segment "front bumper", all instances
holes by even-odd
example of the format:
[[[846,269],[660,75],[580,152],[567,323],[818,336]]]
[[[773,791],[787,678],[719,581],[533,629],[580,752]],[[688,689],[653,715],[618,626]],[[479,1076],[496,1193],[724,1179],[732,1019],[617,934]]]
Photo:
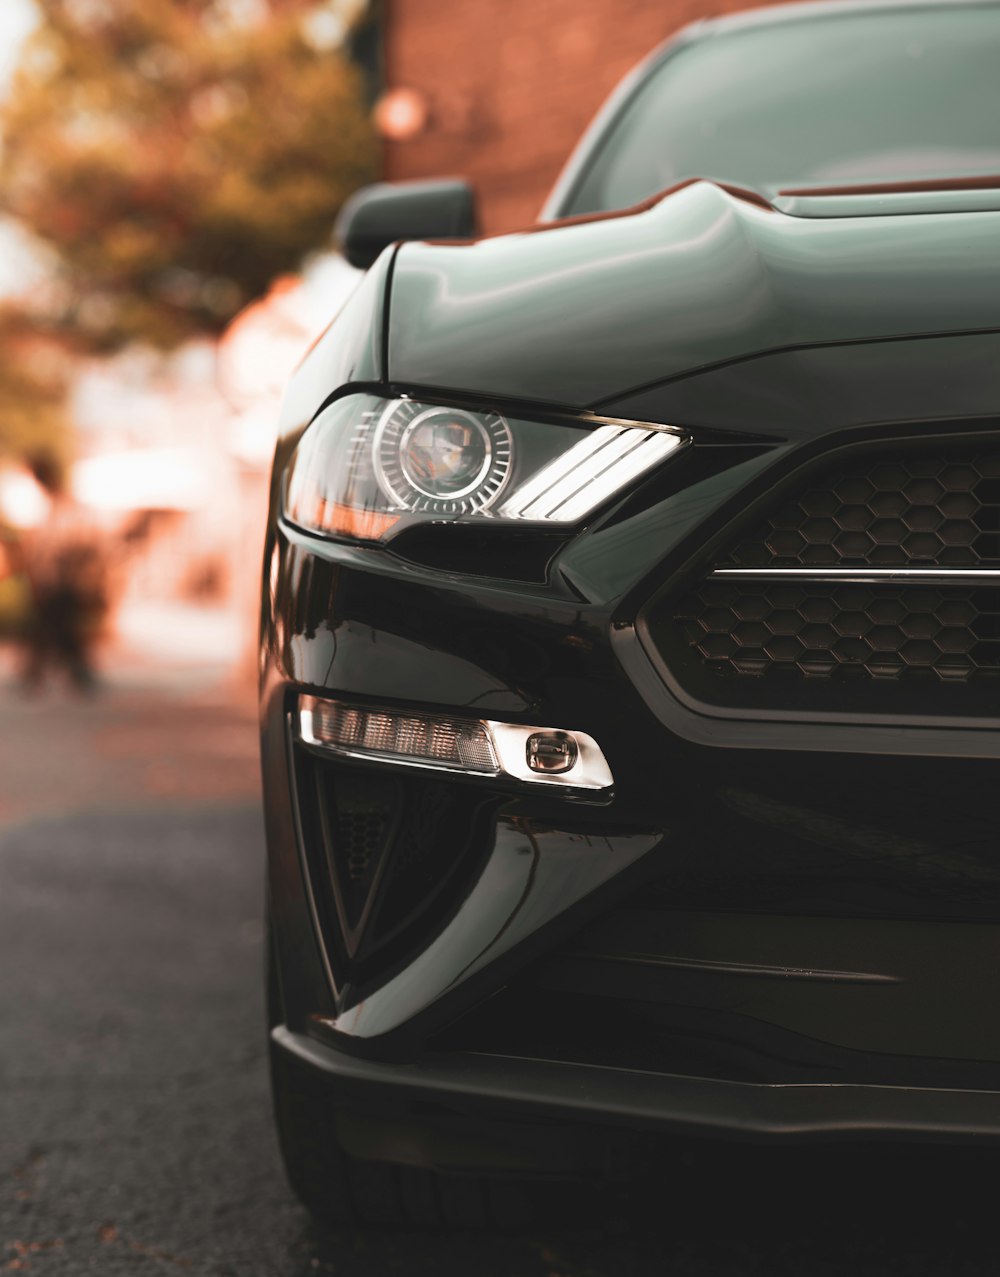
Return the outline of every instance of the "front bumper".
[[[262,693],[264,774],[271,863],[270,894],[284,1016],[275,1041],[341,1089],[410,1095],[494,1111],[522,1107],[540,1119],[761,1138],[901,1137],[994,1138],[1000,1089],[1000,872],[994,727],[977,724],[972,744],[959,730],[861,721],[818,726],[712,716],[680,703],[640,651],[637,620],[656,591],[682,589],[709,537],[721,538],[751,499],[763,499],[787,448],[715,441],[663,474],[661,488],[554,550],[559,568],[532,574],[529,544],[508,576],[450,543],[448,564],[311,538],[276,520],[268,538]],[[404,775],[378,789],[388,769],[368,759],[317,759],[295,736],[300,696],[588,733],[603,749],[616,782],[613,802],[591,805],[490,780]],[[377,827],[381,802],[397,838],[381,876],[364,867],[352,881],[335,846],[348,820]]]
[[[497,1138],[492,1150],[488,1135],[474,1144],[485,1167],[511,1159],[511,1132],[587,1128],[600,1143],[600,1128],[677,1137],[718,1137],[780,1143],[870,1139],[992,1143],[1000,1139],[1000,1091],[841,1084],[766,1085],[468,1053],[430,1056],[409,1064],[358,1059],[281,1026],[272,1033],[273,1045],[330,1087],[339,1105],[358,1119],[350,1132],[358,1153],[445,1167],[451,1160],[468,1165],[469,1152],[458,1152],[440,1135],[454,1118],[466,1124],[478,1121]],[[538,1146],[527,1139],[534,1168],[539,1171]],[[388,1146],[390,1125],[400,1142]]]

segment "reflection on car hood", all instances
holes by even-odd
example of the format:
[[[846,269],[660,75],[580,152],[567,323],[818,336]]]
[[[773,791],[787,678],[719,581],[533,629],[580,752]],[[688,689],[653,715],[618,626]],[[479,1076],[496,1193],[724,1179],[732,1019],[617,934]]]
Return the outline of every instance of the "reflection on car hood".
[[[389,320],[388,371],[393,382],[593,407],[638,387],[767,351],[826,344],[1000,328],[1000,211],[959,212],[949,216],[905,211],[895,216],[793,216],[705,182],[696,181],[631,214],[569,222],[470,243],[407,243],[399,252],[393,278]]]

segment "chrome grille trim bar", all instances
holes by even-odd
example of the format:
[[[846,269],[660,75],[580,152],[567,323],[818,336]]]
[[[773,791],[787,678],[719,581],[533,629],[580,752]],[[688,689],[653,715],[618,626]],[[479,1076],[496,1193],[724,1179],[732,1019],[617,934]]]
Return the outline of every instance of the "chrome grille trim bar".
[[[1000,585],[1000,569],[958,568],[768,568],[721,568],[713,570],[710,580],[772,581],[781,580],[819,583],[931,585],[935,586],[962,585]]]

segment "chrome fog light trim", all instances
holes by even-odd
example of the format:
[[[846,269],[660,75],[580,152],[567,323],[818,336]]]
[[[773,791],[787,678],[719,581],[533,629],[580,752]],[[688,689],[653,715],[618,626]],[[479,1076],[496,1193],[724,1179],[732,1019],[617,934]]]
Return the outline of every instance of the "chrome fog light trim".
[[[299,699],[298,734],[304,744],[349,758],[495,778],[503,776],[534,785],[595,792],[611,790],[615,780],[597,741],[585,733],[537,726],[522,726],[490,720],[463,719],[451,716],[359,705],[304,694]],[[560,771],[538,770],[539,742],[565,741],[565,763]]]
[[[525,726],[489,721],[488,724],[503,773],[516,779],[536,785],[594,791],[609,790],[614,784],[613,775],[602,751],[596,741],[585,733],[538,726]],[[576,747],[576,755],[570,766],[557,773],[537,771],[531,765],[532,742],[538,737],[567,737]]]

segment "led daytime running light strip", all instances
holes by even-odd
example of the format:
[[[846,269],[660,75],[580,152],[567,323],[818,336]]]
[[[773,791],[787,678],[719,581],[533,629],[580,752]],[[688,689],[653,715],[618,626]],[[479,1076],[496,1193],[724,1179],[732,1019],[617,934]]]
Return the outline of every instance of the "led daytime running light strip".
[[[596,429],[522,485],[500,509],[501,517],[571,523],[577,521],[647,471],[657,465],[685,442],[684,436],[663,430],[607,425]]]
[[[419,715],[401,714],[353,706],[319,698],[302,697],[300,713],[300,732],[305,742],[336,749],[348,755],[379,757],[389,761],[421,761],[425,764],[495,776],[500,769],[488,731],[482,723]]]

